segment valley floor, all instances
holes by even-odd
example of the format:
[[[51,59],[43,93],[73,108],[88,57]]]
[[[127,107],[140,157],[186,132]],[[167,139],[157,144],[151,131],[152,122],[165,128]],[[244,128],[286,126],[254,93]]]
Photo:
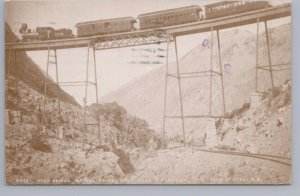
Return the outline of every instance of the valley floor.
[[[216,184],[220,183],[225,184],[261,184],[276,183],[285,184],[290,182],[290,175],[291,165],[258,158],[235,155],[230,154],[214,153],[207,151],[203,151],[199,148],[185,147],[161,150],[145,155],[143,159],[136,166],[137,171],[129,178],[131,182],[142,183],[152,183],[156,184],[161,183],[174,184]]]
[[[270,184],[274,183],[287,184],[291,181],[290,177],[291,167],[289,161],[281,162],[258,158],[222,153],[213,153],[208,149],[196,147],[180,147],[168,149],[147,151],[135,148],[124,150],[116,149],[112,150],[106,149],[95,149],[88,151],[82,151],[80,142],[68,142],[54,138],[48,140],[49,145],[52,146],[52,152],[43,152],[32,149],[29,143],[23,142],[6,143],[7,153],[7,182],[10,184],[162,184],[250,184]],[[28,141],[24,137],[21,141]]]

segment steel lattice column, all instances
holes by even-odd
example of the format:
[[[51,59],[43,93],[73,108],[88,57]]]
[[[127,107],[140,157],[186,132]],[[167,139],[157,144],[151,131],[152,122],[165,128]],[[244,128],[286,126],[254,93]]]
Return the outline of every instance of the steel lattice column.
[[[183,141],[185,147],[186,144],[185,132],[184,119],[183,105],[182,98],[182,89],[181,84],[180,71],[178,55],[177,44],[176,37],[174,37],[175,45],[176,62],[177,74],[178,78],[177,76],[178,83],[179,93],[180,105],[181,121],[183,136]]]
[[[169,44],[171,43],[167,42],[166,51],[166,57],[165,74],[165,78],[164,93],[164,97],[163,101],[164,101],[163,109],[163,113],[162,128],[161,136],[162,144],[162,148],[164,148],[165,144],[165,129],[166,113],[166,109],[167,93],[168,77],[169,58]]]
[[[96,100],[97,105],[98,103],[98,86],[97,73],[97,69],[96,56],[95,47],[90,44],[88,44],[87,49],[87,54],[86,73],[86,77],[84,82],[85,86],[84,105],[84,111],[83,134],[82,149],[85,150],[85,142],[86,136],[87,126],[97,126],[97,130],[99,147],[101,146],[101,135],[100,124],[100,120],[96,123],[88,123],[86,122],[87,112],[87,106],[88,90],[88,86],[89,84],[93,84],[95,86]],[[94,78],[95,82],[94,83],[89,81],[89,77],[90,57],[90,50],[92,50],[92,55],[94,70]]]
[[[217,40],[218,48],[217,46],[219,66],[219,71],[213,70],[214,58],[213,53],[213,49],[211,46],[210,63],[210,70],[206,71],[180,72],[180,70],[177,46],[178,48],[176,37],[174,37],[175,46],[176,62],[176,66],[177,74],[168,74],[168,52],[167,54],[167,58],[165,72],[165,77],[164,100],[162,126],[162,130],[161,134],[163,142],[163,149],[165,145],[165,122],[167,118],[181,119],[183,135],[183,142],[186,147],[186,134],[185,119],[190,119],[213,118],[223,118],[226,112],[225,95],[224,89],[223,72],[222,68],[221,49],[219,30],[217,28]],[[209,77],[209,110],[208,114],[190,115],[185,115],[183,108],[182,91],[181,80],[187,78],[196,78],[199,77]],[[166,94],[167,94],[168,77],[172,77],[177,79],[178,83],[180,106],[180,115],[176,116],[172,116],[166,115],[166,106],[167,98]],[[213,87],[212,89],[213,79],[214,76],[219,76],[221,81],[222,105],[222,115],[214,115],[212,111],[213,100],[212,99]],[[211,42],[213,42],[213,34],[215,28],[211,27]],[[169,49],[167,46],[167,51]]]
[[[223,74],[222,65],[221,50],[221,46],[219,33],[219,29],[217,29],[217,37],[218,49],[219,65],[221,81],[222,97],[223,113],[224,116],[226,113],[226,107],[225,100],[224,87]]]
[[[55,49],[48,48],[47,58],[46,73],[44,81],[44,98],[43,103],[42,122],[42,126],[45,130],[45,125],[48,124],[44,121],[46,120],[46,115],[52,114],[46,112],[47,98],[47,89],[49,85],[56,85],[55,86],[58,92],[59,88],[59,77],[57,57],[57,50]],[[49,73],[50,65],[54,65],[55,69],[56,79],[55,84],[54,84],[51,82],[49,82]],[[58,119],[56,119],[57,124],[56,124],[58,129],[59,129],[61,118],[60,95],[58,98],[57,104],[58,110]]]
[[[255,85],[255,91],[258,92],[262,92],[257,88],[259,87],[258,80],[259,70],[266,71],[268,71],[270,75],[271,85],[272,90],[275,87],[273,73],[275,71],[279,71],[290,70],[290,67],[286,67],[290,65],[290,63],[272,64],[271,51],[270,47],[270,43],[269,36],[270,36],[268,31],[267,20],[263,20],[264,24],[266,41],[267,48],[268,64],[266,65],[259,65],[259,32],[260,18],[257,18],[257,23],[256,42],[256,60]]]

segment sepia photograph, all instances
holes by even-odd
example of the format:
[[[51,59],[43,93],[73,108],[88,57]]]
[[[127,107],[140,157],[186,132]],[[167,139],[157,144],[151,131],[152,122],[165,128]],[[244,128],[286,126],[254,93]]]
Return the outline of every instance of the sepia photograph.
[[[5,179],[6,185],[76,185],[145,184],[149,185],[232,184],[290,184],[292,180],[292,124],[291,120],[292,70],[291,2],[287,0],[270,1],[260,0],[167,0],[163,1],[140,0],[11,0],[5,2]]]

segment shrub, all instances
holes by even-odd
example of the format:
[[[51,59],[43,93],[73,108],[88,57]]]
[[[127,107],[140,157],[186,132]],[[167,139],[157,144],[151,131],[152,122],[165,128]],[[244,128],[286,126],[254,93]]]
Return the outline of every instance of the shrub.
[[[271,96],[271,100],[275,98],[279,95],[281,91],[279,87],[275,87],[270,90]]]
[[[234,110],[232,112],[228,113],[224,116],[226,116],[226,118],[232,119],[233,117],[241,115],[243,113],[250,108],[250,102],[245,102],[247,103],[244,103],[242,107]]]
[[[215,122],[216,129],[219,129],[221,126],[223,122],[221,119],[221,118],[216,121]]]
[[[34,134],[30,142],[33,149],[36,150],[43,152],[48,152],[46,153],[52,152],[52,149],[50,145],[46,142],[46,138],[43,135],[39,134]]]

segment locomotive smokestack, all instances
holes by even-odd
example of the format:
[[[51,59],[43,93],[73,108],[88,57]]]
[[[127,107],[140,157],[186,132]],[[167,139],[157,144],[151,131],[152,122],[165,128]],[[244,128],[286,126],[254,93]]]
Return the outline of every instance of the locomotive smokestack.
[[[27,28],[27,24],[25,23],[24,22],[19,30],[19,33],[24,34],[22,33],[26,33]]]

